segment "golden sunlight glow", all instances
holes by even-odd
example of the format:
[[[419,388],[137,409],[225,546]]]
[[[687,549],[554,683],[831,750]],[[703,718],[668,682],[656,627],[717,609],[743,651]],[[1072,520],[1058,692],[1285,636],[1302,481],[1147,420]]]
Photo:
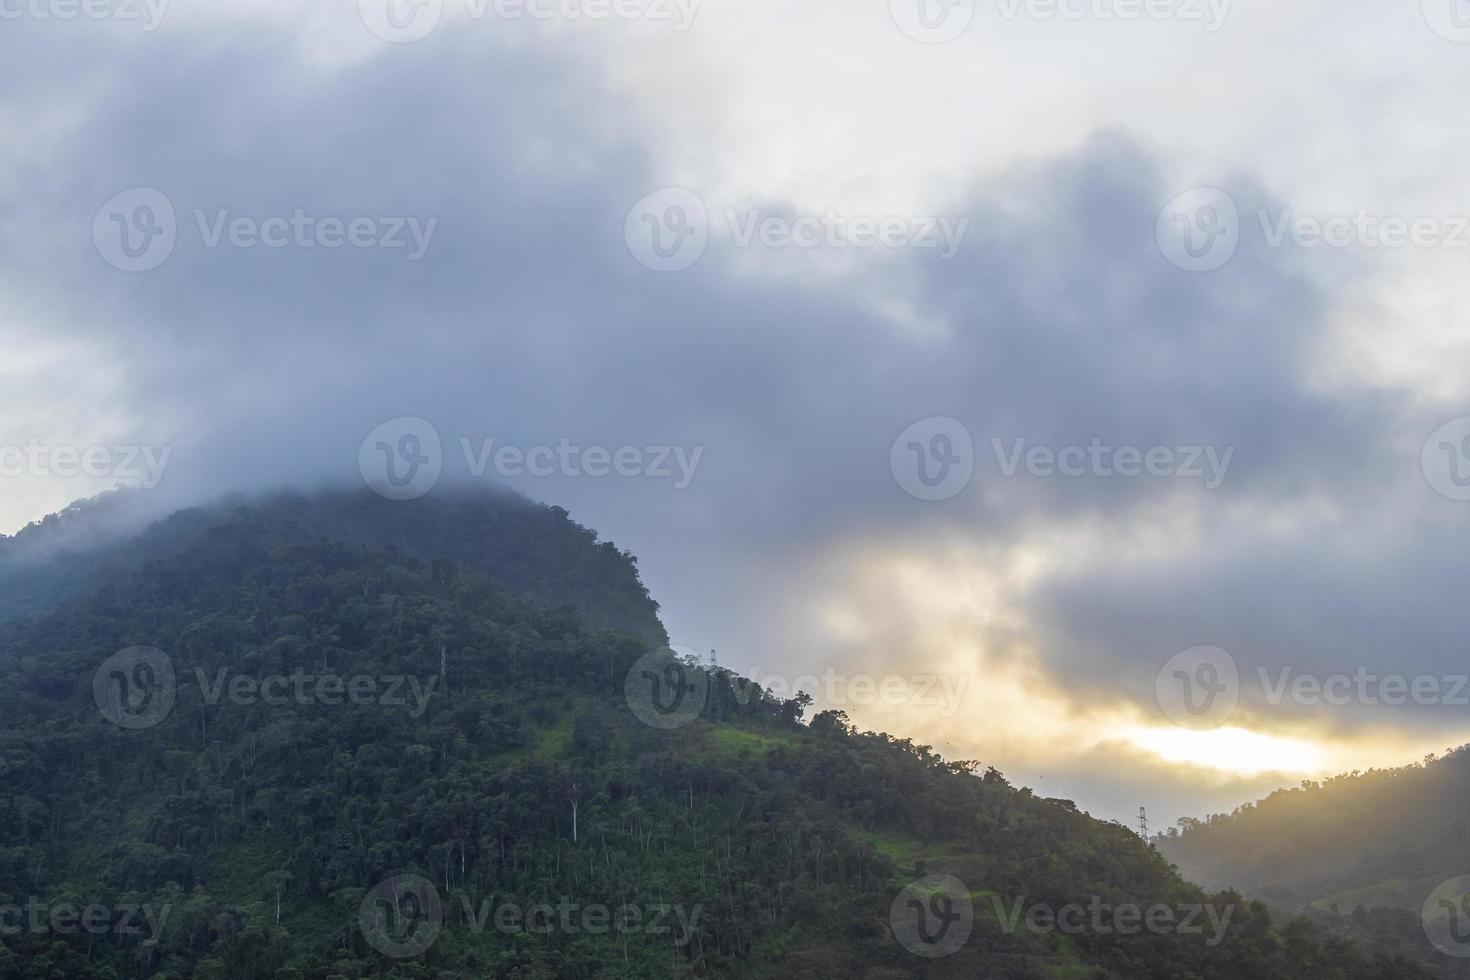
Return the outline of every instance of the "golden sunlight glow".
[[[1304,712],[1288,717],[1238,710],[1231,727],[1198,731],[1168,726],[1153,698],[1152,678],[1142,670],[1131,687],[1066,676],[1066,657],[1053,664],[1038,644],[1026,604],[1026,587],[1042,576],[1080,562],[1144,558],[1159,546],[1153,535],[1131,533],[1134,521],[1117,528],[1071,528],[1028,537],[1012,546],[963,547],[946,540],[850,543],[826,555],[810,574],[818,600],[804,605],[786,627],[797,650],[840,650],[845,672],[910,680],[898,702],[847,697],[839,685],[831,702],[816,690],[817,710],[840,707],[859,728],[900,733],[951,758],[980,760],[1042,792],[1070,792],[1104,769],[1115,782],[1198,791],[1203,807],[1228,807],[1286,785],[1355,770],[1402,766],[1451,745],[1470,743],[1470,732],[1422,732]],[[834,664],[813,655],[800,668],[819,674]]]
[[[1321,747],[1308,740],[1252,732],[1241,728],[1230,727],[1203,731],[1174,728],[1133,728],[1122,733],[1124,739],[1168,762],[1198,765],[1243,775],[1276,772],[1306,775],[1327,773],[1332,767]]]

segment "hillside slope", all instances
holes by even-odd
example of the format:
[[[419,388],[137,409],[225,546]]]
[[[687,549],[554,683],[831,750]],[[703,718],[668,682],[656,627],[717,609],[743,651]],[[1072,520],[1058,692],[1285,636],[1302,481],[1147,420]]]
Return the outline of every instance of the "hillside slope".
[[[1436,883],[1450,873],[1470,868],[1470,748],[1463,748],[1419,765],[1347,774],[1278,791],[1231,814],[1181,822],[1183,826],[1158,838],[1158,846],[1192,880],[1217,887],[1234,886],[1285,909],[1294,909],[1385,883],[1433,879]],[[1390,903],[1417,910],[1426,896],[1410,892]]]
[[[1409,962],[1294,923],[1275,927],[1265,906],[1190,886],[1132,833],[1009,785],[1000,774],[882,734],[856,732],[839,712],[806,719],[807,699],[778,700],[724,672],[670,659],[630,632],[600,628],[576,606],[492,579],[463,529],[494,523],[473,500],[414,508],[331,496],[179,515],[131,542],[138,556],[48,613],[0,625],[12,690],[0,723],[0,921],[0,968],[2,978],[735,977],[1253,978],[1422,976]],[[567,582],[597,610],[638,580],[631,561],[548,510],[515,542],[516,581]],[[649,607],[635,595],[628,619],[646,630]],[[76,909],[95,907],[94,928],[78,929]]]
[[[1158,847],[1191,880],[1216,888],[1234,887],[1284,913],[1306,912],[1323,926],[1348,934],[1371,935],[1381,944],[1411,946],[1422,938],[1421,913],[1443,883],[1470,870],[1470,746],[1408,767],[1346,774],[1275,792],[1263,800],[1202,820],[1188,820],[1155,840]],[[1447,975],[1466,976],[1470,971],[1443,963]]]

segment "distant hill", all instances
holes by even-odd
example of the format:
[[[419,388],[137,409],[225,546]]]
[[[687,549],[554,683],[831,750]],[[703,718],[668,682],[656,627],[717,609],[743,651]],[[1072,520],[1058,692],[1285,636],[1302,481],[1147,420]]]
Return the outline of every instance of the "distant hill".
[[[1157,846],[1190,879],[1212,887],[1235,887],[1289,911],[1366,889],[1378,889],[1385,899],[1393,894],[1389,882],[1441,881],[1450,873],[1470,872],[1470,748],[1463,748],[1406,768],[1356,772],[1277,791],[1259,802],[1246,804],[1231,814],[1187,821],[1156,839]],[[1418,910],[1428,892],[1417,896],[1412,888],[1388,903]]]
[[[1334,912],[1361,925],[1418,935],[1420,911],[1435,888],[1452,876],[1470,873],[1470,746],[1402,768],[1354,772],[1276,792],[1229,814],[1185,822],[1156,839],[1156,846],[1189,879],[1210,888],[1232,887],[1287,914],[1305,910],[1326,923]]]
[[[1408,956],[1274,917],[1264,905],[1189,884],[1133,833],[1010,785],[1000,773],[885,734],[857,731],[839,711],[807,717],[810,698],[779,698],[716,667],[676,660],[654,649],[663,632],[631,558],[555,510],[513,498],[451,497],[397,504],[362,494],[285,495],[182,512],[120,540],[23,556],[43,569],[29,600],[50,610],[0,623],[7,686],[0,737],[0,979],[258,980],[711,977],[1277,980],[1429,977]],[[95,928],[78,928],[82,908],[96,909]]]

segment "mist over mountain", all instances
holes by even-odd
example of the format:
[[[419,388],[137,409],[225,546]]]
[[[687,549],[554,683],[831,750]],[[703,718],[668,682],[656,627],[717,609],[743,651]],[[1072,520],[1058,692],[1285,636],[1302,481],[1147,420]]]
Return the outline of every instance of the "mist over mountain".
[[[507,490],[446,489],[429,501],[393,502],[365,489],[308,493],[289,491],[228,497],[208,505],[181,510],[149,526],[150,503],[145,494],[121,490],[88,499],[0,541],[0,619],[46,610],[115,576],[132,572],[148,562],[167,561],[205,531],[250,517],[292,526],[301,534],[377,548],[394,548],[419,559],[448,559],[492,575],[508,589],[574,605],[596,626],[618,628],[656,645],[668,642],[654,603],[637,575],[636,559],[570,520],[565,509],[538,505]]]
[[[436,980],[642,977],[1089,980],[1470,979],[1470,860],[1464,749],[1470,741],[1462,600],[1470,586],[1470,280],[1465,178],[1470,0],[870,0],[0,0],[0,666],[0,980]]]
[[[0,919],[22,927],[2,935],[0,976],[21,978],[640,977],[651,976],[1237,978],[1428,976],[1420,951],[1383,950],[1283,920],[1233,892],[1208,893],[1186,882],[1134,833],[1013,785],[982,761],[947,760],[906,738],[858,730],[838,710],[809,715],[809,697],[778,697],[724,669],[658,648],[663,632],[632,558],[558,510],[500,494],[391,502],[364,491],[243,498],[175,514],[132,537],[52,557],[31,601],[50,610],[0,623],[0,649],[14,685],[0,728]],[[57,529],[92,515],[85,505],[51,523]]]
[[[1308,780],[1229,813],[1184,821],[1156,839],[1157,848],[1189,879],[1210,888],[1234,888],[1284,914],[1309,913],[1321,923],[1341,918],[1345,927],[1366,933],[1383,932],[1412,940],[1447,915],[1465,915],[1457,900],[1461,882],[1470,871],[1470,749],[1467,745],[1402,768],[1347,773],[1323,780]],[[1443,940],[1449,949],[1467,953],[1461,931]]]
[[[591,477],[581,468],[504,477],[637,550],[671,636],[752,672],[773,655],[802,672],[987,678],[951,716],[866,712],[862,724],[913,731],[964,756],[984,756],[1099,813],[1176,815],[1228,808],[1309,774],[1408,761],[1470,737],[1459,715],[1419,706],[1273,709],[1245,691],[1239,723],[1259,736],[1313,740],[1323,756],[1276,773],[1272,751],[1197,768],[1164,756],[1153,674],[1175,652],[1213,642],[1253,670],[1395,669],[1404,649],[1426,673],[1458,669],[1458,598],[1470,584],[1458,547],[1470,513],[1426,480],[1421,453],[1435,431],[1465,413],[1464,281],[1455,249],[1303,246],[1297,220],[1337,225],[1360,210],[1440,226],[1461,209],[1456,119],[1464,60],[1413,4],[1258,8],[1209,32],[1192,25],[1016,17],[929,44],[895,5],[946,20],[985,6],[959,2],[714,4],[687,26],[493,17],[497,4],[339,0],[320,5],[173,3],[157,24],[38,16],[71,0],[27,0],[0,40],[13,83],[0,97],[8,139],[0,158],[0,286],[6,359],[0,522],[7,531],[122,479],[176,505],[284,484],[356,479],[363,439],[389,420],[424,419],[438,434],[445,479],[500,478],[482,448],[634,450],[649,466],[635,477]],[[962,482],[942,501],[906,493],[910,430],[948,424]],[[363,9],[435,21],[414,43],[386,41]],[[899,229],[871,247],[802,234],[813,227]],[[686,244],[687,269],[660,272],[652,233]],[[1157,81],[1140,64],[1172,80],[1204,69],[1231,81],[1208,91]],[[690,470],[651,475],[661,450],[683,450]],[[1188,251],[1214,244],[1218,268],[1189,269]],[[1169,464],[1149,471],[1115,462],[1158,450]],[[356,225],[368,236],[322,242],[321,229]]]

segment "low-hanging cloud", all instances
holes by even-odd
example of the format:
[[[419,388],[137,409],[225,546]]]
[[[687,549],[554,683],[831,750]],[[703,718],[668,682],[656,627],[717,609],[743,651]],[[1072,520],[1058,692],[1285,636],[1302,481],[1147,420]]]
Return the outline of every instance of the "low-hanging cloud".
[[[308,57],[291,18],[195,21],[120,45],[82,28],[0,37],[0,54],[23,84],[0,97],[0,116],[23,125],[29,139],[0,158],[0,300],[13,346],[71,345],[88,353],[74,382],[51,362],[13,368],[26,382],[7,407],[34,422],[11,437],[116,439],[173,449],[159,499],[182,503],[235,490],[356,479],[362,439],[389,418],[427,419],[442,439],[446,481],[471,477],[462,445],[660,447],[701,453],[687,480],[525,476],[517,488],[559,504],[634,551],[678,641],[711,647],[735,667],[968,672],[989,711],[1006,699],[1052,726],[999,735],[971,709],[944,719],[874,711],[861,721],[924,732],[951,752],[1033,772],[1049,753],[1055,780],[1086,789],[1109,727],[1148,716],[1156,667],[1179,649],[1207,642],[1229,647],[1247,668],[1285,662],[1316,670],[1346,661],[1450,671],[1458,657],[1453,594],[1464,590],[1450,544],[1466,516],[1422,483],[1417,452],[1445,411],[1405,390],[1324,380],[1321,365],[1339,314],[1332,296],[1292,256],[1249,244],[1218,274],[1192,275],[1167,262],[1153,239],[1159,208],[1170,196],[1156,152],[1127,131],[1096,133],[1076,150],[977,177],[944,211],[968,222],[959,252],[874,248],[825,265],[796,252],[754,255],[719,237],[689,270],[660,274],[637,263],[623,237],[629,207],[673,180],[660,156],[659,132],[626,93],[598,84],[606,67],[574,46],[504,42],[489,31],[447,31],[416,46],[363,48],[311,19],[334,58]],[[1232,454],[1218,481],[1003,471],[992,442],[1060,449],[1094,444]],[[917,419],[956,418],[975,438],[975,475],[963,493],[932,503],[906,495],[890,470],[890,444]],[[162,193],[177,213],[177,243],[151,271],[124,273],[99,256],[92,230],[102,202],[138,187]],[[1111,755],[1122,792],[1158,791],[1169,771],[1134,752]],[[1246,211],[1272,202],[1250,174],[1216,174]],[[321,222],[366,220],[362,247],[326,247]],[[35,488],[7,495],[10,525],[38,516]],[[1405,712],[1405,730],[1440,732],[1442,714]],[[281,248],[255,240],[271,220],[292,231]],[[380,247],[392,222],[404,229],[409,248]],[[787,215],[791,202],[753,199],[741,205]],[[1274,714],[1247,699],[1245,715],[1268,729]],[[257,237],[232,240],[221,223],[239,218]]]

